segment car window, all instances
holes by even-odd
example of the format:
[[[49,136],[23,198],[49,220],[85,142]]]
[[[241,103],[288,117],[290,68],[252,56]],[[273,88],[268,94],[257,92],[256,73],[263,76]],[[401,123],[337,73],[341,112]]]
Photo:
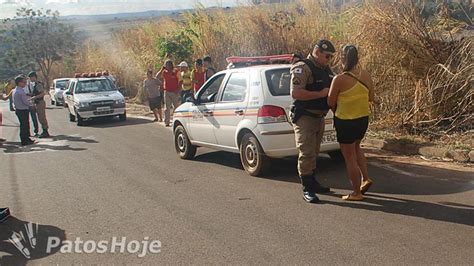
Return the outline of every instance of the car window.
[[[212,77],[212,78],[199,92],[198,99],[199,97],[199,102],[202,103],[215,102],[216,99],[215,99],[221,85],[224,79],[225,75],[226,74],[219,74],[221,75],[216,75]]]
[[[290,83],[291,79],[290,70],[289,68],[285,68],[283,69],[275,69],[266,71],[265,75],[266,75],[267,84],[271,94],[274,96],[278,96],[289,95],[290,93]]]
[[[56,81],[55,83],[55,87],[61,90],[63,90],[67,88],[68,80],[59,80],[61,81]]]
[[[229,79],[228,80],[223,92],[221,100],[223,102],[237,102],[244,101],[247,91],[247,74],[245,73],[232,73]]]
[[[102,92],[107,91],[111,91],[115,90],[107,79],[101,79],[99,80],[87,80],[79,81],[77,84],[76,88],[75,93],[79,94],[84,93]]]

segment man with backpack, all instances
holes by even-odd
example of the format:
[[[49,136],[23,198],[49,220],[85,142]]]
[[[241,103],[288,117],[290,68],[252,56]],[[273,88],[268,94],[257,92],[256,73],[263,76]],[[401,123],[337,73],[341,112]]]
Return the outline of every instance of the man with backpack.
[[[325,124],[324,120],[329,108],[327,104],[327,98],[332,80],[333,74],[328,65],[332,58],[335,51],[333,44],[327,40],[319,40],[310,55],[305,59],[299,60],[292,65],[290,73],[291,75],[291,95],[294,100],[290,114],[295,133],[295,139],[299,153],[298,160],[298,172],[302,183],[305,201],[315,203],[319,201],[316,193],[328,193],[330,189],[321,185],[316,179],[316,160],[319,152],[324,130]]]

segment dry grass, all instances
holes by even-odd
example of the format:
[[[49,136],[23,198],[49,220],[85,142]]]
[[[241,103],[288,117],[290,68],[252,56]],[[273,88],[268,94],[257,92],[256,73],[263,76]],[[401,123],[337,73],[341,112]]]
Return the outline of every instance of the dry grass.
[[[376,129],[393,129],[400,132],[422,134],[438,138],[446,133],[465,132],[473,129],[473,46],[472,39],[457,40],[453,36],[463,24],[441,15],[428,20],[420,16],[420,11],[410,0],[392,4],[387,1],[367,1],[362,5],[337,10],[326,6],[323,2],[304,0],[298,3],[252,7],[241,7],[230,10],[209,10],[199,9],[195,12],[186,14],[180,19],[162,19],[115,35],[114,59],[107,58],[111,48],[87,45],[76,61],[81,63],[79,69],[91,69],[104,65],[117,74],[122,86],[138,92],[145,68],[159,68],[163,61],[157,49],[157,40],[179,29],[184,29],[193,42],[193,58],[185,58],[189,62],[204,55],[210,55],[219,69],[226,68],[225,58],[234,55],[247,56],[299,52],[308,53],[317,39],[328,38],[338,47],[350,43],[358,45],[362,55],[361,64],[371,72],[376,85],[376,91],[380,103],[372,107],[372,127]]]

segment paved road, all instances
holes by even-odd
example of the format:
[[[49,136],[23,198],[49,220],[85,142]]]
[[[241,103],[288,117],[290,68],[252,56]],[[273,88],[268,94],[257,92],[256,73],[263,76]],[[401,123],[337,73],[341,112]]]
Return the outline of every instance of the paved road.
[[[24,223],[33,222],[38,224],[37,244],[35,249],[30,248],[33,262],[44,264],[99,263],[224,264],[433,264],[470,264],[474,259],[474,178],[472,168],[441,163],[428,163],[414,158],[398,157],[374,151],[370,153],[370,171],[376,183],[364,202],[352,203],[340,201],[340,196],[349,191],[349,184],[345,176],[344,165],[322,156],[319,161],[323,182],[334,188],[335,194],[321,196],[323,204],[314,205],[303,203],[295,168],[295,160],[278,160],[267,178],[249,177],[240,167],[238,155],[201,149],[195,161],[185,161],[178,159],[174,151],[171,131],[145,119],[131,118],[127,122],[111,121],[79,127],[68,121],[66,109],[51,107],[47,112],[54,137],[27,148],[19,148],[17,120],[7,109],[7,104],[0,103],[4,115],[3,135],[10,140],[0,148],[0,204],[11,207],[14,217],[0,226],[0,265],[25,265],[28,261],[7,240],[14,231],[22,231]],[[132,240],[160,240],[162,245],[160,253],[139,258],[137,254],[63,253],[69,250],[52,249],[50,253],[46,252],[46,243],[50,237],[72,242],[78,237],[84,241],[109,241],[114,237],[126,237],[126,245]]]

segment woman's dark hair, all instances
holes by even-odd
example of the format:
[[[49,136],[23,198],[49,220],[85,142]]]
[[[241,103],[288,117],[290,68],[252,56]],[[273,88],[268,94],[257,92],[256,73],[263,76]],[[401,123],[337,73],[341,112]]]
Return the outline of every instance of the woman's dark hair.
[[[343,70],[344,72],[349,71],[351,71],[357,65],[359,60],[357,48],[353,45],[347,45],[343,47],[342,52],[344,66]]]
[[[197,59],[195,62],[196,64],[200,66],[203,65],[203,60],[201,59]]]

